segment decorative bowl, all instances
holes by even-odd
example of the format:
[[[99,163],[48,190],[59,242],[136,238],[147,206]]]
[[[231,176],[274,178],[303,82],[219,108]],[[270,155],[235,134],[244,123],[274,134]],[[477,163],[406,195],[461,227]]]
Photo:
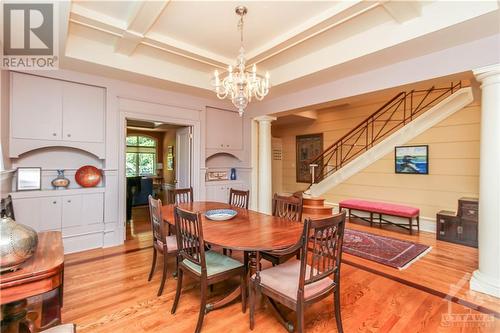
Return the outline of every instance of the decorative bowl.
[[[38,242],[38,236],[35,230],[27,226],[15,222],[12,218],[6,216],[0,217],[0,272],[15,270],[24,262],[30,258],[35,252]]]
[[[237,215],[237,211],[230,209],[216,209],[212,210],[205,211],[205,215],[208,219],[216,221],[223,221],[228,220],[233,218]]]
[[[102,175],[102,171],[95,167],[90,165],[85,165],[87,166],[83,166],[77,170],[75,175],[75,179],[78,184],[83,187],[94,187],[100,183]]]

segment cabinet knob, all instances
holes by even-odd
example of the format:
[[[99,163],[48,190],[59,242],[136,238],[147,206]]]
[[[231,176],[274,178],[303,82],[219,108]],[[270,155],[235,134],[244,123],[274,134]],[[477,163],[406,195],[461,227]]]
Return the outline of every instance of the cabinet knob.
[[[219,146],[224,147],[224,145],[222,144]]]
[[[67,200],[68,203],[71,203],[71,200]]]
[[[226,147],[229,147],[229,145],[226,145]]]
[[[67,134],[67,137],[71,137],[71,134]]]
[[[53,136],[56,136],[58,134],[56,133],[52,133]]]
[[[54,201],[51,203],[55,204],[58,202]]]

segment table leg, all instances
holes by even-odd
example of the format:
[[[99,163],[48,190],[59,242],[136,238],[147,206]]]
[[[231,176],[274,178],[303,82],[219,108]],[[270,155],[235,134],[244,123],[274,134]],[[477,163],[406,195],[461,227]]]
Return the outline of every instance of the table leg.
[[[34,332],[34,326],[33,322],[27,319],[27,303],[26,299],[17,301],[2,305],[2,312],[1,331],[4,333],[15,333]]]

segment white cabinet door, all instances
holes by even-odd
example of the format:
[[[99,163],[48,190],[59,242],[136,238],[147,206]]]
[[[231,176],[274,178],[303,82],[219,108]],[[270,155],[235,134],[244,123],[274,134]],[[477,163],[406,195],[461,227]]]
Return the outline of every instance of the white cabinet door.
[[[61,198],[62,202],[62,225],[63,229],[65,228],[79,226],[82,224],[82,195],[73,195],[71,196],[65,196]]]
[[[102,193],[98,193],[94,194],[90,194],[82,195],[82,224],[90,224],[103,223],[104,215],[104,202]]]
[[[62,99],[63,111],[63,132],[62,139],[66,141],[95,142],[104,142],[104,130],[105,90],[102,88],[67,82],[63,82],[63,95]]]
[[[60,140],[62,137],[62,88],[61,81],[37,77],[37,76],[14,73],[12,74],[11,129],[13,138],[52,140]]]
[[[40,201],[40,213],[39,230],[42,231],[48,230],[52,230],[61,231],[61,197],[45,197],[43,198],[34,199]]]
[[[36,231],[40,231],[39,225],[40,219],[40,203],[38,198],[26,198],[22,199],[17,199],[13,200],[13,204],[14,208],[16,222],[26,225],[36,230]]]
[[[206,118],[206,149],[231,150],[243,150],[243,119],[237,112],[208,108]]]
[[[61,198],[57,197],[45,197],[43,198],[28,198],[16,199],[13,201],[16,220],[17,222],[31,227],[38,232],[43,231],[52,230],[61,231]]]

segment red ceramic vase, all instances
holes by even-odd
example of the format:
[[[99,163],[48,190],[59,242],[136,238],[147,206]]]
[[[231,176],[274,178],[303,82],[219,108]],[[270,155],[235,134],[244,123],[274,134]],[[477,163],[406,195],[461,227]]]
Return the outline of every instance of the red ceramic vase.
[[[95,167],[90,165],[86,165],[81,167],[77,170],[75,175],[75,179],[78,184],[83,187],[93,187],[100,183],[102,176],[102,171]]]

